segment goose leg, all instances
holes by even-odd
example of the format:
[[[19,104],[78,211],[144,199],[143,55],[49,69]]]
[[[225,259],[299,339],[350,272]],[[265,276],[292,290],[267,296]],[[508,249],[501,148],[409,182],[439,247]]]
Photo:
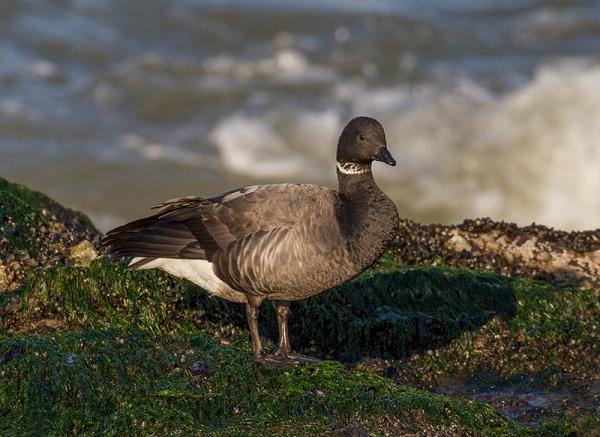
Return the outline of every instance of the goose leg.
[[[265,353],[260,337],[258,321],[259,315],[259,307],[263,299],[257,299],[252,296],[247,296],[247,302],[246,306],[247,318],[252,341],[253,352],[256,363],[267,365],[273,367],[282,367],[288,364],[287,362],[282,362],[278,356]]]
[[[246,305],[247,318],[250,332],[252,340],[253,351],[255,358],[258,362],[259,357],[264,355],[264,350],[261,341],[259,333],[258,321],[259,315],[259,307],[252,304],[249,301]]]
[[[289,313],[289,302],[283,301],[274,301],[274,305],[276,310],[279,329],[279,350],[274,354],[266,354],[262,345],[260,337],[258,321],[259,315],[259,307],[262,302],[252,298],[248,298],[246,309],[249,328],[252,340],[252,344],[254,356],[257,363],[266,365],[277,368],[304,361],[319,362],[320,360],[302,355],[292,353],[289,341],[287,322],[287,318]]]
[[[316,358],[294,353],[292,352],[289,340],[288,326],[287,319],[288,319],[290,302],[288,301],[273,301],[277,316],[279,332],[279,349],[274,355],[280,360],[282,364],[291,364],[305,361],[312,362],[320,362],[320,360]]]
[[[288,318],[290,302],[288,301],[273,301],[277,316],[279,335],[278,350],[275,355],[284,356],[288,356],[292,352],[289,340],[287,317]]]

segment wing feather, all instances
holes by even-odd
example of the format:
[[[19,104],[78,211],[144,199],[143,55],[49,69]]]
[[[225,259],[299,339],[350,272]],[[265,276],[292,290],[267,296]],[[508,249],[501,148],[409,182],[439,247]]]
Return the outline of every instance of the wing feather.
[[[338,194],[330,189],[313,185],[276,184],[241,188],[207,200],[197,196],[191,196],[169,200],[154,207],[155,214],[129,223],[109,231],[101,243],[108,248],[108,253],[115,257],[133,256],[138,257],[199,259],[215,260],[228,258],[227,265],[222,268],[228,272],[222,276],[223,281],[235,276],[238,283],[246,277],[254,283],[262,270],[253,268],[251,264],[273,264],[273,260],[288,256],[284,252],[297,250],[298,241],[285,241],[292,234],[296,239],[306,237],[308,222],[335,220]],[[317,225],[314,232],[325,232],[314,247],[320,252],[325,252],[340,243],[335,226],[326,229]],[[304,227],[294,232],[290,232],[300,223]]]

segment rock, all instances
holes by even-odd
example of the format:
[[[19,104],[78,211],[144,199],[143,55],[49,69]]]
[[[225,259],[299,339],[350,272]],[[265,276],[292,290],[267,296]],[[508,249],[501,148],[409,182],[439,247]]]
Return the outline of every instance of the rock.
[[[9,282],[11,282],[11,277],[10,277],[7,269],[4,265],[0,264],[0,290],[3,290],[8,289]]]
[[[91,262],[98,258],[98,253],[96,249],[92,243],[88,240],[84,240],[79,243],[71,248],[69,255],[70,260],[77,266],[89,266]]]
[[[441,262],[451,266],[464,267],[476,270],[487,270],[510,276],[524,276],[536,279],[541,279],[556,285],[566,287],[587,287],[600,288],[600,230],[564,232],[538,225],[522,227],[510,223],[498,222],[486,218],[474,220],[466,220],[460,225],[423,225],[402,219],[398,237],[393,245],[392,251],[402,263],[414,265],[430,264],[437,265]]]
[[[457,230],[453,230],[450,238],[445,243],[447,247],[455,252],[459,253],[463,251],[467,251],[467,252],[471,251],[471,246],[468,242],[463,236],[459,234]]]

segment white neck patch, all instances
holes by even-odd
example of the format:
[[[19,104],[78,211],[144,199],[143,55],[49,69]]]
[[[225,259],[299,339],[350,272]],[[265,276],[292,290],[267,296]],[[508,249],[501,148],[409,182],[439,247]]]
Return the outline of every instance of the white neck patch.
[[[340,173],[348,175],[353,175],[362,174],[370,171],[370,164],[359,164],[347,162],[341,163],[336,161],[336,166]]]

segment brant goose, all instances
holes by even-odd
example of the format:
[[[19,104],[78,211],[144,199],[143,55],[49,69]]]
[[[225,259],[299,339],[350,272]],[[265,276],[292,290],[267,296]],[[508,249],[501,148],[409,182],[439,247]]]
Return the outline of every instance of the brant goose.
[[[258,185],[234,190],[209,199],[193,196],[170,200],[155,207],[155,214],[110,230],[102,241],[110,256],[116,258],[133,257],[127,267],[134,270],[157,268],[194,282],[211,294],[231,301],[245,304],[255,359],[260,363],[276,366],[317,359],[292,353],[289,341],[287,322],[290,301],[307,298],[344,283],[358,275],[378,260],[395,236],[399,223],[398,213],[392,200],[380,190],[373,179],[371,165],[373,161],[380,161],[393,166],[397,163],[388,151],[383,126],[373,118],[356,117],[343,129],[337,145],[337,172],[340,191],[314,185],[282,184]],[[263,300],[271,300],[276,308],[279,330],[279,350],[274,354],[266,354],[261,343],[258,324],[259,308]]]

